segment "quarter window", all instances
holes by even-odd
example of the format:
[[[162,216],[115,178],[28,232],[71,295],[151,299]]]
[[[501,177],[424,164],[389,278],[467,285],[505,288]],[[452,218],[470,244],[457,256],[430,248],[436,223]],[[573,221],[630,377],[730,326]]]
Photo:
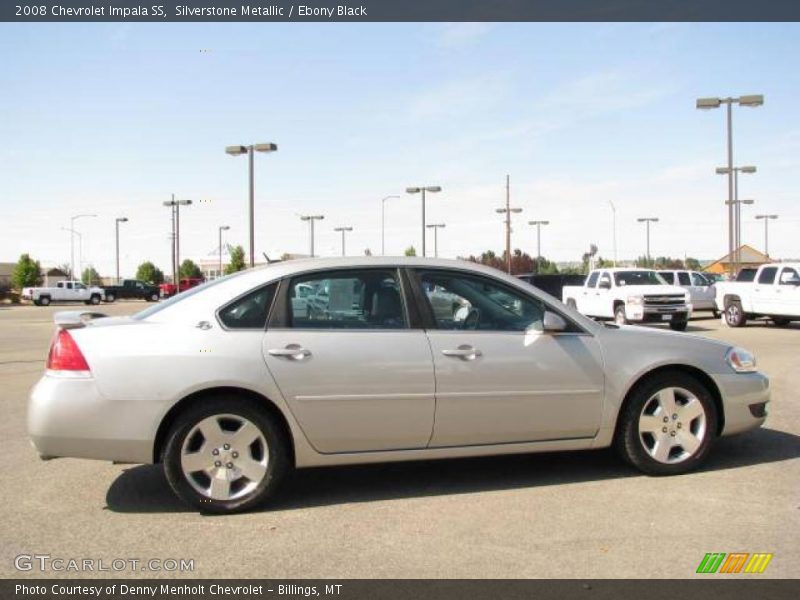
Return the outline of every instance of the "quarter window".
[[[758,277],[758,283],[763,284],[773,284],[777,271],[777,267],[765,267],[761,272]]]
[[[290,325],[295,328],[338,329],[403,329],[408,327],[403,304],[401,288],[396,270],[372,270],[326,273],[292,279],[289,291],[289,303]]]
[[[277,287],[277,282],[254,290],[220,310],[218,319],[229,329],[257,329],[261,330],[265,328],[269,312]]]
[[[800,277],[795,269],[791,268],[784,268],[781,273],[779,283],[782,285],[797,285],[800,281]]]
[[[545,308],[542,302],[494,282],[490,279],[459,273],[439,271],[420,271],[420,280],[438,329],[455,330],[512,331],[541,330]]]

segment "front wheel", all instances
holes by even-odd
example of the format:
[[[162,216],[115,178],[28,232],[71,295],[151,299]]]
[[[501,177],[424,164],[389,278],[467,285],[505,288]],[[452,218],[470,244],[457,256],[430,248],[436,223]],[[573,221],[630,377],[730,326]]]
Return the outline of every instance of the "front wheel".
[[[742,308],[740,301],[736,300],[731,300],[727,305],[725,311],[725,322],[730,327],[743,327],[746,323],[746,316]]]
[[[688,326],[688,320],[681,320],[677,321],[673,320],[674,321],[670,321],[669,325],[672,330],[679,331],[685,331]]]
[[[159,294],[154,292],[149,296],[149,300],[152,302],[157,302],[159,299]]]
[[[275,419],[254,403],[231,397],[214,397],[180,415],[168,436],[164,456],[164,470],[172,490],[186,503],[204,512],[225,514],[244,511],[263,503],[273,494],[290,467],[288,440]]]
[[[668,475],[685,473],[697,467],[706,457],[716,436],[718,419],[716,407],[708,389],[692,376],[679,372],[665,372],[652,377],[634,390],[627,400],[620,414],[615,441],[616,448],[625,460],[643,472],[652,475]]]
[[[620,325],[625,325],[629,323],[626,316],[625,309],[624,305],[620,304],[615,307],[614,314],[614,320],[615,324]]]
[[[98,295],[92,295],[88,303],[92,305],[99,305],[101,300],[100,296]]]

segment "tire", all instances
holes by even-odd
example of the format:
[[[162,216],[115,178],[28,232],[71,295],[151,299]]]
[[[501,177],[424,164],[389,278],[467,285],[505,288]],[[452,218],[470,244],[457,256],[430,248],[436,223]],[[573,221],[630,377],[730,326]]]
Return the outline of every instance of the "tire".
[[[49,306],[51,302],[51,300],[49,296],[41,296],[38,302],[40,306]]]
[[[791,321],[790,319],[786,318],[778,317],[774,317],[773,319],[772,317],[773,324],[777,327],[786,327],[790,325]]]
[[[674,321],[674,320],[669,323],[670,328],[675,331],[685,331],[688,326],[688,320]]]
[[[40,301],[37,299],[35,299],[32,301],[35,306],[41,306]]]
[[[577,307],[576,302],[573,298],[569,298],[566,302],[566,306],[570,308],[570,309],[577,310]]]
[[[625,311],[625,306],[622,304],[618,304],[614,309],[614,322],[618,325],[625,325],[629,323],[626,316]]]
[[[624,460],[648,475],[671,475],[689,472],[699,466],[706,458],[717,436],[718,416],[716,406],[709,390],[693,376],[677,371],[666,371],[646,379],[631,392],[620,412],[614,446]]]
[[[725,312],[725,322],[730,327],[742,327],[746,325],[747,318],[742,309],[741,302],[737,300],[731,300],[726,303]]]
[[[99,305],[101,301],[101,297],[99,295],[95,294],[96,295],[92,295],[87,303],[88,304],[95,305]]]
[[[214,396],[206,399],[179,415],[168,436],[164,452],[163,467],[169,483],[176,495],[189,505],[206,513],[227,514],[249,510],[263,503],[272,496],[291,467],[289,443],[283,429],[269,413],[254,402],[233,396]],[[202,452],[207,442],[197,426],[203,422],[217,432],[217,439],[213,444],[216,455]],[[239,427],[248,424],[254,440],[240,448],[234,436],[238,423]],[[220,475],[229,475],[233,478],[213,492],[212,482],[226,480],[222,477],[213,479],[205,472],[206,468]],[[198,471],[186,472],[183,467],[183,457],[197,455]],[[243,470],[251,469],[255,474],[251,480],[245,476]],[[226,468],[227,463],[234,466],[230,469]]]
[[[155,292],[149,295],[149,301],[153,302],[157,302],[159,299],[159,294]]]
[[[720,312],[717,310],[712,310],[712,316],[714,319],[718,319],[720,316]]]
[[[116,299],[116,298],[115,294],[111,293],[113,294],[106,294],[105,300],[109,303],[113,303]]]

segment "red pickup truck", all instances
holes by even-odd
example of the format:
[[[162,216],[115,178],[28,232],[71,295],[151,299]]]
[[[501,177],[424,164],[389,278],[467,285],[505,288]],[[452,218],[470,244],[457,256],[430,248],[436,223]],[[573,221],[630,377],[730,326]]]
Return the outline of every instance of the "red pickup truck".
[[[182,292],[204,283],[204,278],[182,278],[180,281],[180,291]],[[173,283],[163,283],[159,285],[160,294],[162,298],[167,298],[173,296],[177,291],[177,286]]]

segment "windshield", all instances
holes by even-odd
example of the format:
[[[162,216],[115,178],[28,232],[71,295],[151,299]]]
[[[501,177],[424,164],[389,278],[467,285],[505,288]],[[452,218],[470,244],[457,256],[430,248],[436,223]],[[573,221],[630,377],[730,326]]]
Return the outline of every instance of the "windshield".
[[[614,274],[616,286],[654,285],[666,285],[667,283],[657,272],[649,270],[638,270],[636,271],[630,271],[618,272]]]
[[[150,307],[132,315],[131,319],[138,320],[143,320],[159,312],[164,309],[212,287],[228,280],[248,272],[245,270],[209,281],[175,295]]]

